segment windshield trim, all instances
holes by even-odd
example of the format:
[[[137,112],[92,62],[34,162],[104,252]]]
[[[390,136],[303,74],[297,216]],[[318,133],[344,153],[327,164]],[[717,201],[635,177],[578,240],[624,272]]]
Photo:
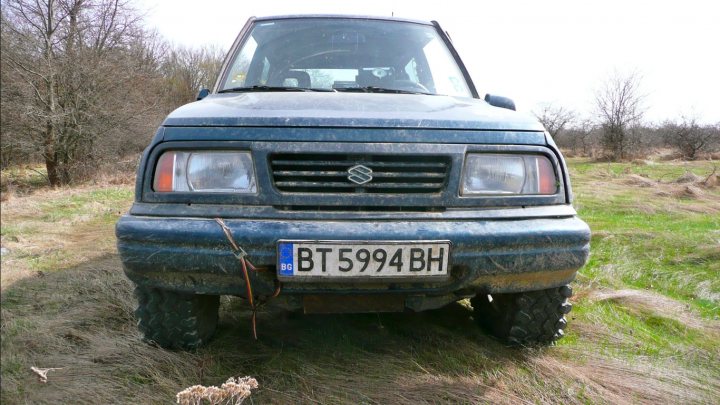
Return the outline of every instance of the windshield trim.
[[[256,85],[251,86],[243,86],[226,88],[218,91],[218,93],[232,93],[255,92],[338,92],[334,89],[330,89],[306,87],[278,86]]]
[[[260,17],[256,17],[254,21],[261,22],[294,19],[353,19],[366,20],[387,21],[411,23],[428,26],[434,25],[432,23],[427,21],[394,17],[375,16],[365,15],[353,15],[331,14],[309,14],[305,15],[299,14],[284,15]]]

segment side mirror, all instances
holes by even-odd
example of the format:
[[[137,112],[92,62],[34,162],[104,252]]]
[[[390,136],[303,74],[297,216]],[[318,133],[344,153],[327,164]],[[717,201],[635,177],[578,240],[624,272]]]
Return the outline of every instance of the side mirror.
[[[199,92],[196,99],[198,101],[203,99],[209,95],[210,94],[210,90],[206,88],[202,88]]]
[[[488,94],[485,94],[484,100],[489,104],[493,106],[507,109],[515,111],[516,109],[515,103],[512,99],[505,97]]]

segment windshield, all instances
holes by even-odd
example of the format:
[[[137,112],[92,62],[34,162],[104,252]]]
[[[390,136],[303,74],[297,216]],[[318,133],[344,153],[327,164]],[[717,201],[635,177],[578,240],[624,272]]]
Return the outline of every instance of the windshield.
[[[219,91],[257,86],[290,87],[344,91],[356,89],[389,89],[401,92],[437,94],[465,97],[473,97],[460,69],[434,26],[406,22],[359,19],[319,18],[305,18],[256,22],[224,74]]]

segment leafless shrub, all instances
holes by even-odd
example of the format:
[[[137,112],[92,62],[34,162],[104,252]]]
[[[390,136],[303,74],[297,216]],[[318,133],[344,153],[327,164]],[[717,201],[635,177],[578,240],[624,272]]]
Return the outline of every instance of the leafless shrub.
[[[208,88],[212,86],[220,70],[225,52],[215,46],[209,46],[197,48],[191,48],[179,46],[172,49],[164,60],[161,68],[165,81],[165,88],[169,104],[173,106],[178,106],[195,100],[199,90],[204,87]]]
[[[571,151],[572,155],[577,155],[591,157],[595,156],[600,145],[599,141],[601,136],[601,130],[599,126],[594,123],[589,119],[582,119],[575,122],[570,126],[559,133],[556,141],[561,148]]]
[[[616,161],[629,157],[639,146],[640,130],[640,123],[644,113],[643,98],[640,92],[641,76],[636,72],[624,76],[615,71],[596,92],[595,97],[596,111],[602,130],[602,145],[609,158]]]
[[[688,117],[684,116],[678,121],[669,120],[664,122],[659,130],[662,138],[667,145],[673,147],[680,153],[682,158],[693,160],[697,159],[702,152],[707,152],[719,146],[720,140],[720,125],[701,125],[698,121],[697,117],[693,116]]]
[[[550,135],[554,138],[576,119],[576,114],[572,111],[564,107],[551,104],[552,103],[544,103],[539,106],[538,110],[533,112],[533,113],[543,125]]]

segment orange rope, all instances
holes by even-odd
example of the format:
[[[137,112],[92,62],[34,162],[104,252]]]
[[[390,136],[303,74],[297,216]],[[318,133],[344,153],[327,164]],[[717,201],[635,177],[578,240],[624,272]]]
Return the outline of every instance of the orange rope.
[[[273,294],[268,298],[276,298],[280,294],[282,286],[282,285],[278,280],[277,284],[276,289]]]
[[[241,265],[245,282],[247,298],[252,311],[251,319],[253,336],[256,341],[257,339],[257,330],[256,326],[257,310],[262,303],[255,304],[248,268],[252,271],[256,272],[268,270],[265,268],[258,268],[253,265],[247,257],[247,254],[235,241],[230,230],[221,218],[215,218],[215,220],[220,226],[233,250],[233,254],[237,257]],[[281,291],[281,283],[278,282],[275,291],[268,299],[277,297]]]
[[[247,293],[250,306],[254,309],[255,307],[253,299],[253,295],[252,288],[250,281],[249,276],[247,269],[247,265],[246,261],[244,257],[241,257],[240,260],[242,266],[243,274],[245,279],[246,285],[246,291]]]

